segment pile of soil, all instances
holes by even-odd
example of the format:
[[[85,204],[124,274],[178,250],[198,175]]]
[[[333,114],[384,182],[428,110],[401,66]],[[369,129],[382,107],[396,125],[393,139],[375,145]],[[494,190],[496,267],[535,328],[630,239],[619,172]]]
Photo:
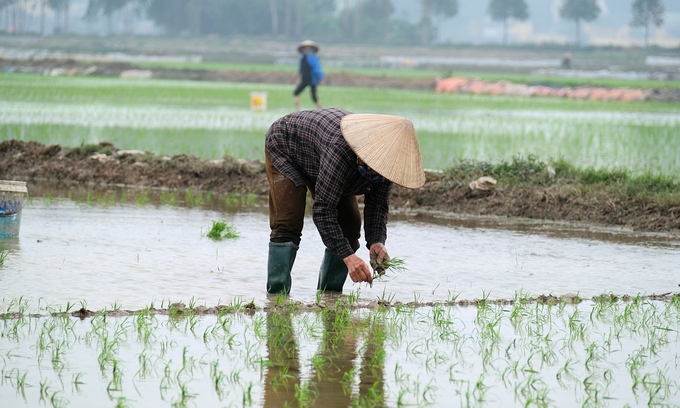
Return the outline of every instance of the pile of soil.
[[[102,143],[94,149],[67,148],[56,145],[48,146],[35,142],[11,140],[0,143],[0,179],[43,181],[75,185],[120,185],[150,188],[209,190],[219,194],[237,192],[268,195],[268,183],[262,162],[232,159],[220,160],[207,160],[185,155],[170,157],[135,151],[120,150],[109,143]],[[638,231],[671,233],[676,235],[680,233],[680,202],[662,202],[652,197],[628,197],[611,193],[604,189],[586,189],[582,186],[556,183],[549,186],[521,185],[504,185],[500,183],[489,190],[470,190],[469,180],[455,180],[440,173],[428,172],[426,184],[418,189],[407,189],[395,185],[391,199],[391,208],[420,211],[429,210],[462,214],[508,216],[548,220],[585,222],[589,224],[624,227]]]

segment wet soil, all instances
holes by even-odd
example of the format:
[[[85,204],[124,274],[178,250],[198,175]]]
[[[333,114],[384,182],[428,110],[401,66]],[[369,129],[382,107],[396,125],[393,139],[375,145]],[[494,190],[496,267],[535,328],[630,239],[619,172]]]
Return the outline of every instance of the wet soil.
[[[178,318],[191,315],[222,315],[226,313],[245,313],[251,315],[260,310],[268,313],[276,311],[292,311],[299,312],[320,311],[326,309],[337,310],[338,308],[350,310],[368,309],[373,311],[406,306],[410,308],[429,308],[437,305],[444,306],[477,307],[484,305],[515,305],[517,299],[488,299],[456,300],[429,302],[391,302],[387,300],[373,300],[369,301],[361,300],[349,303],[346,297],[339,294],[327,293],[322,300],[311,302],[288,301],[280,303],[271,302],[264,306],[258,306],[252,301],[237,307],[224,305],[209,307],[201,305],[190,308],[182,302],[173,303],[167,308],[147,308],[136,310],[121,309],[92,311],[83,307],[73,312],[52,312],[48,314],[35,313],[29,314],[18,312],[7,312],[0,315],[0,320],[19,319],[28,316],[36,318],[48,316],[59,317],[73,316],[82,319],[89,318],[97,314],[102,314],[113,317],[132,316],[143,314],[173,316]],[[676,293],[669,292],[661,294],[638,295],[638,296],[605,294],[585,299],[573,294],[558,297],[553,294],[522,298],[524,304],[536,303],[549,305],[576,304],[586,301],[605,303],[627,302],[644,300],[670,302],[677,300],[680,296],[680,292]]]
[[[61,147],[57,145],[46,146],[40,143],[11,140],[0,143],[0,179],[47,181],[75,186],[92,185],[113,185],[145,188],[211,190],[216,193],[242,192],[267,196],[268,184],[262,162],[230,158],[223,160],[207,160],[185,155],[171,157],[142,152],[121,150],[108,143],[102,143],[94,149]],[[490,191],[470,190],[469,180],[455,180],[442,173],[428,172],[426,185],[418,189],[407,189],[395,185],[391,199],[391,209],[411,211],[437,211],[461,214],[499,216],[575,222],[595,225],[620,227],[637,231],[680,234],[680,203],[670,200],[659,200],[654,196],[628,196],[605,189],[584,188],[580,185],[557,182],[548,186],[500,183]]]

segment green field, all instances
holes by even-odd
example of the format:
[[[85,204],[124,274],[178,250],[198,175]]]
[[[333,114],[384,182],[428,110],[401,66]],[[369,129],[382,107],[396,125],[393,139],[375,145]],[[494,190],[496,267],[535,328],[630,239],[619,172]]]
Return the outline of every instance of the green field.
[[[357,113],[369,112],[402,115],[413,121],[417,129],[425,167],[444,170],[461,159],[497,162],[514,156],[535,154],[543,160],[563,159],[579,167],[624,168],[637,172],[651,172],[677,176],[680,172],[680,141],[677,128],[680,123],[680,103],[628,103],[479,95],[439,94],[435,92],[322,86],[318,92],[325,107],[341,107]],[[268,127],[275,119],[292,111],[292,86],[284,85],[156,80],[126,80],[115,78],[78,77],[52,77],[24,74],[2,74],[0,78],[0,139],[35,140],[44,143],[71,146],[108,141],[120,148],[145,150],[160,154],[190,154],[208,158],[218,158],[226,154],[249,159],[263,159],[263,137]],[[268,92],[268,111],[263,113],[250,112],[248,94],[253,91]],[[309,96],[307,92],[302,96],[303,109],[313,108]]]

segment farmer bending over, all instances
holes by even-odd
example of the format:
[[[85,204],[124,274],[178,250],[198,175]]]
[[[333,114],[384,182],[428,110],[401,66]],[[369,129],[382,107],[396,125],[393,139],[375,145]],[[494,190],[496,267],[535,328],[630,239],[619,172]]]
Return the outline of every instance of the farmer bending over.
[[[291,286],[291,271],[301,239],[308,188],[313,198],[313,220],[326,247],[320,270],[317,290],[341,292],[348,273],[353,282],[372,282],[372,274],[365,262],[355,253],[360,246],[361,217],[356,196],[364,194],[364,232],[373,267],[390,258],[384,246],[387,236],[388,206],[392,182],[408,188],[417,188],[424,184],[425,179],[418,142],[412,123],[403,117],[373,114],[352,114],[346,110],[331,108],[297,112],[285,116],[274,122],[267,133],[265,142],[266,170],[270,186],[269,207],[271,229],[268,260],[267,293],[289,293]]]

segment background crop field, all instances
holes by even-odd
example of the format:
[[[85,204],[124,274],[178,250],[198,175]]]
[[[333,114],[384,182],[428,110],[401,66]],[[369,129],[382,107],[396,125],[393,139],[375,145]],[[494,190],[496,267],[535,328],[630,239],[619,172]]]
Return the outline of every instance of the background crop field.
[[[680,174],[680,141],[678,129],[680,122],[680,104],[664,103],[627,103],[499,96],[440,94],[435,92],[322,86],[318,91],[325,107],[341,107],[357,113],[369,112],[402,115],[414,121],[418,134],[426,168],[445,169],[461,159],[496,161],[508,159],[513,156],[534,154],[546,161],[562,158],[580,167],[623,168],[641,172],[648,171],[674,175]],[[0,74],[0,139],[36,140],[46,144],[73,146],[108,141],[123,149],[139,149],[167,155],[190,154],[208,158],[219,158],[226,154],[249,159],[263,159],[263,141],[266,130],[275,119],[292,111],[292,86],[283,85],[156,80],[131,80],[89,77],[53,77],[19,74]],[[252,91],[268,92],[268,108],[267,112],[250,112],[249,95]],[[308,91],[302,94],[302,109],[313,108]]]

